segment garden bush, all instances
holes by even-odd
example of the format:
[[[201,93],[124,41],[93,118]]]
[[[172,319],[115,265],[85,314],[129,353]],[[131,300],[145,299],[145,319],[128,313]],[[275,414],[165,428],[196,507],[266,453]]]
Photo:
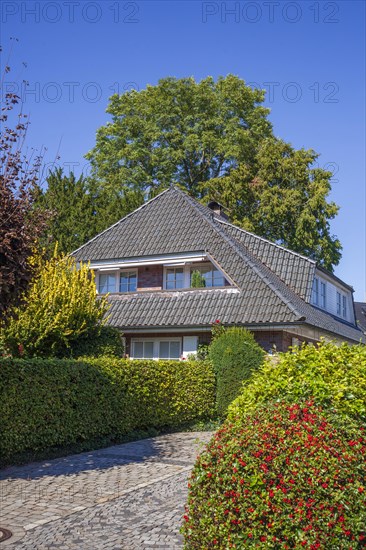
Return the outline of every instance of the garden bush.
[[[366,538],[366,442],[364,429],[355,421],[329,411],[325,412],[311,401],[301,405],[282,403],[268,404],[233,423],[226,421],[197,461],[191,476],[188,502],[183,529],[186,550],[203,549],[255,548],[280,549],[300,548],[309,549],[355,550],[365,546]]]
[[[265,353],[262,349],[256,342],[252,334],[243,328],[235,327],[226,330],[219,336],[213,340],[209,349],[209,357],[212,362],[217,379],[217,393],[216,398],[217,410],[218,416],[224,416],[230,403],[239,395],[243,381],[249,378],[254,370],[256,370],[263,362]]]
[[[80,338],[72,343],[69,350],[65,350],[67,354],[71,354],[73,358],[82,357],[98,357],[105,356],[122,358],[125,352],[122,332],[113,326],[99,326],[94,334],[87,334],[84,338]]]
[[[290,353],[280,354],[278,362],[268,361],[244,383],[240,395],[229,408],[228,418],[233,419],[251,411],[259,404],[278,399],[294,402],[309,398],[314,398],[316,403],[328,408],[335,409],[341,413],[366,421],[366,346],[362,345],[349,346],[346,342],[339,346],[332,343],[323,342],[318,345],[304,345]]]
[[[14,457],[23,453],[35,453],[56,447],[61,447],[103,436],[120,437],[134,430],[175,427],[202,418],[211,417],[214,409],[215,379],[210,362],[188,361],[135,361],[105,357],[96,359],[78,360],[29,358],[25,359],[0,358],[0,424],[2,429],[0,459],[2,463],[11,462]]]
[[[106,322],[106,314],[110,306],[105,296],[97,297],[93,273],[89,268],[88,264],[77,264],[75,258],[68,256],[57,256],[56,246],[54,256],[48,260],[44,260],[41,256],[35,255],[32,260],[34,267],[34,275],[24,296],[21,305],[12,309],[6,323],[0,326],[1,338],[6,351],[13,356],[28,357],[63,357],[72,355],[72,347],[78,345],[78,341],[99,338],[101,328]]]

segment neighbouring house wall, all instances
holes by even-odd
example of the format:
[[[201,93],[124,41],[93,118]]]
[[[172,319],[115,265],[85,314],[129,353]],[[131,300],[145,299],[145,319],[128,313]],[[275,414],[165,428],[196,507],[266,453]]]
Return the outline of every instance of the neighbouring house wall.
[[[137,290],[158,290],[163,288],[163,268],[162,264],[157,266],[140,267],[138,270]]]

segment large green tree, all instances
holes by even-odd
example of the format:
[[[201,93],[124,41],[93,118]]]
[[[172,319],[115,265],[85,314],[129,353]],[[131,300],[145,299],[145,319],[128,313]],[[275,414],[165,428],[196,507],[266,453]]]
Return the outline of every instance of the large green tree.
[[[51,218],[48,224],[47,231],[43,236],[42,243],[50,252],[57,241],[60,253],[70,253],[120,218],[140,206],[143,201],[143,195],[127,190],[122,194],[113,189],[106,189],[93,179],[81,175],[78,179],[72,171],[69,175],[64,174],[62,168],[58,168],[49,174],[46,181],[47,185],[45,189],[38,188],[36,204],[40,210],[44,210],[51,213]]]
[[[173,183],[180,185],[196,198],[205,202],[209,199],[219,200],[228,210],[233,221],[261,235],[311,257],[330,270],[339,262],[341,246],[337,238],[331,235],[329,222],[337,213],[338,207],[329,200],[331,173],[316,167],[317,154],[311,150],[296,150],[289,144],[275,138],[268,118],[269,110],[263,106],[264,91],[251,88],[235,75],[214,79],[210,77],[196,83],[193,78],[167,78],[138,92],[134,90],[111,98],[107,111],[113,120],[98,130],[95,147],[86,155],[92,163],[93,174],[103,189],[123,199],[129,194],[150,197]],[[118,204],[110,218],[118,219]]]

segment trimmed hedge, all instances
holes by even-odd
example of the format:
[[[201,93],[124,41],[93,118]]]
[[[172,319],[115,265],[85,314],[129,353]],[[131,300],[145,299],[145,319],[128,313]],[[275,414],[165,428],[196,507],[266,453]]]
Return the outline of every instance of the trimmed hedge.
[[[188,361],[134,361],[107,357],[80,361],[60,359],[0,359],[0,424],[2,429],[0,459],[2,463],[11,462],[13,457],[22,453],[44,451],[51,448],[65,446],[102,436],[120,437],[136,429],[175,427],[194,420],[212,416],[215,402],[215,379],[210,362]]]
[[[231,424],[228,420],[218,432],[198,459],[191,476],[188,502],[183,530],[186,550],[217,548],[263,548],[276,550],[289,548],[355,550],[364,546],[366,541],[366,441],[364,429],[346,417],[323,411],[310,401],[301,405],[280,403],[268,404]]]
[[[240,393],[243,382],[251,376],[253,371],[257,370],[264,361],[265,353],[261,347],[256,342],[252,333],[245,329],[240,327],[233,327],[227,329],[220,335],[213,340],[209,348],[209,358],[212,362],[217,379],[217,388],[216,403],[218,416],[222,417],[226,415],[228,407],[232,402]]]
[[[93,357],[110,356],[122,358],[125,351],[123,341],[123,335],[121,331],[111,326],[103,326],[99,327],[95,334],[92,333],[83,338],[80,338],[71,344],[71,350],[66,350],[66,354],[64,357],[74,358],[83,357]]]
[[[366,421],[366,346],[360,344],[352,346],[346,343],[339,346],[332,343],[323,342],[315,346],[306,344],[290,353],[280,354],[278,362],[274,364],[271,360],[267,360],[261,368],[256,372],[243,385],[240,395],[229,407],[228,418],[234,420],[253,411],[257,406],[273,400],[285,400],[289,402],[295,402],[312,398],[324,408],[332,409],[359,420]]]

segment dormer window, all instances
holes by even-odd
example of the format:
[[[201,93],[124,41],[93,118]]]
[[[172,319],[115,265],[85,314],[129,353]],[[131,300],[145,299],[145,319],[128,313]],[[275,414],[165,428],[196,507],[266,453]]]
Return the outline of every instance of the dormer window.
[[[131,271],[124,271],[120,273],[120,278],[119,291],[122,292],[136,292],[137,288],[137,273],[136,269]]]
[[[103,294],[112,293],[116,292],[116,272],[109,272],[107,273],[99,273],[98,284],[98,290],[99,294]]]
[[[180,289],[184,288],[184,271],[183,267],[167,267],[165,271],[165,288],[168,290]]]
[[[202,286],[207,288],[214,287],[220,287],[225,286],[225,279],[222,273],[216,268],[212,265],[199,266],[191,268],[191,287],[192,285],[192,276],[195,271],[200,273],[202,278]]]

